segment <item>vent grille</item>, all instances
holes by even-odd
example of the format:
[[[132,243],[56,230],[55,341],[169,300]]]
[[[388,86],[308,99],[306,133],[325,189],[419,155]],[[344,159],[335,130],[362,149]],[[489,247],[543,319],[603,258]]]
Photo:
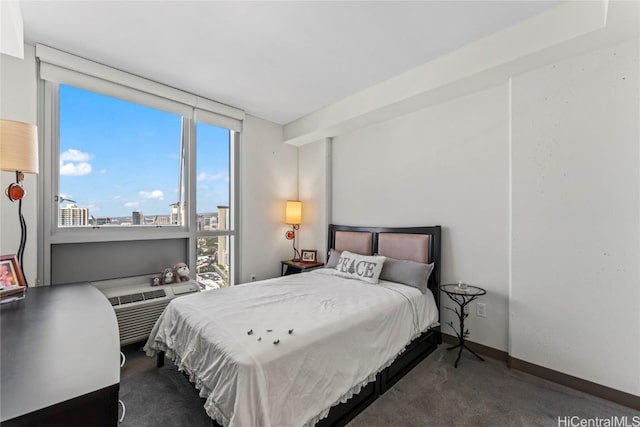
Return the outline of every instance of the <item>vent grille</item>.
[[[120,344],[125,345],[146,340],[160,315],[172,299],[191,293],[195,293],[200,291],[199,285],[190,282],[173,285],[151,288],[147,285],[139,285],[116,287],[104,290],[103,292],[113,307],[118,322],[120,337]]]
[[[113,297],[108,298],[112,306],[115,306],[154,299],[165,297],[166,293],[164,289],[159,289],[161,290],[157,290],[146,292],[142,292]]]
[[[147,339],[156,321],[165,308],[168,304],[170,300],[161,300],[163,301],[150,302],[144,305],[137,305],[129,308],[122,307],[115,311],[119,327],[121,345],[127,344],[140,341]]]
[[[144,299],[146,300],[164,297],[166,296],[165,289],[160,289],[162,290],[157,290],[153,291],[145,292],[143,294]]]

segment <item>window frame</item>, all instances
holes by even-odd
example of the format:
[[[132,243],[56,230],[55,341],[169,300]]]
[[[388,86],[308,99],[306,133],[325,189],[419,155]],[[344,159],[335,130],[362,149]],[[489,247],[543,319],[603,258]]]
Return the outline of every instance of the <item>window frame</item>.
[[[238,189],[239,175],[239,148],[241,132],[223,126],[215,121],[196,116],[193,120],[190,120],[188,148],[188,155],[185,162],[189,164],[187,198],[194,201],[189,211],[190,239],[193,243],[189,245],[189,259],[193,261],[193,266],[189,268],[196,274],[197,246],[198,237],[208,237],[229,236],[229,253],[231,267],[229,273],[229,285],[234,286],[240,271],[240,257],[237,243],[238,239],[239,209],[239,193]],[[214,126],[223,127],[229,130],[229,198],[230,222],[226,230],[215,230],[201,231],[197,229],[197,139],[197,123],[201,123]]]
[[[187,239],[188,252],[186,262],[195,276],[197,255],[197,239],[203,234],[197,230],[196,194],[196,123],[195,118],[197,109],[193,107],[191,116],[182,115],[181,142],[183,153],[182,189],[185,207],[185,217],[182,225],[154,226],[127,226],[126,230],[121,227],[64,226],[60,228],[58,221],[59,167],[60,146],[59,135],[60,104],[59,93],[59,83],[38,78],[38,95],[39,103],[38,114],[40,138],[43,142],[40,146],[41,172],[38,177],[40,189],[38,233],[43,237],[43,243],[38,250],[38,256],[42,261],[38,267],[38,275],[44,283],[51,283],[52,251],[54,245],[69,243],[174,239]],[[230,258],[229,285],[234,286],[240,270],[240,263],[238,246],[239,206],[239,147],[242,130],[242,119],[238,130],[224,126],[231,121],[223,119],[219,123],[206,119],[216,116],[208,111],[197,121],[229,129],[230,134],[229,161],[230,166],[229,181],[229,193],[230,223],[227,230],[207,231],[207,235],[228,235],[230,239]],[[71,82],[65,84],[131,102],[136,102],[135,99],[128,99]],[[157,106],[139,102],[137,103],[158,109]]]

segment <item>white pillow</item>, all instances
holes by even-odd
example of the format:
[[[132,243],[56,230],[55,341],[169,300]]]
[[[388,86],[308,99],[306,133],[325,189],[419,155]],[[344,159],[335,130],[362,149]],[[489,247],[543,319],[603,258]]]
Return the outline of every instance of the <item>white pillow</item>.
[[[343,251],[340,256],[336,269],[336,275],[338,276],[356,279],[370,283],[377,284],[386,256],[367,256],[361,255],[347,251]]]

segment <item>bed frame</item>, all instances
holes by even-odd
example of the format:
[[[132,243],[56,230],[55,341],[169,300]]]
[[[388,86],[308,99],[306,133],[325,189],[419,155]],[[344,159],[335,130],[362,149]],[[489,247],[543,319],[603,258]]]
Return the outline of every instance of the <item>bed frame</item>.
[[[378,374],[375,381],[371,382],[349,400],[331,408],[328,417],[317,423],[315,427],[339,427],[344,426],[384,393],[426,357],[435,350],[442,341],[439,326],[426,331],[410,343],[405,350],[393,363]],[[392,228],[388,227],[369,227],[334,225],[329,225],[328,248],[333,248],[335,244],[335,231],[366,232],[373,234],[371,253],[376,254],[378,250],[378,237],[380,233],[426,234],[431,236],[429,249],[430,261],[434,263],[434,268],[429,278],[428,286],[433,294],[438,308],[440,308],[440,280],[441,226]]]
[[[365,386],[361,391],[346,402],[332,407],[327,418],[320,420],[315,426],[320,427],[339,427],[344,426],[384,393],[426,357],[435,350],[442,341],[439,325],[426,331],[410,343],[405,350],[393,363],[378,374],[375,380]],[[428,285],[433,294],[438,308],[440,308],[440,280],[441,226],[419,227],[369,227],[336,225],[330,224],[328,235],[328,248],[333,248],[335,243],[335,235],[337,231],[364,232],[372,234],[372,244],[371,253],[376,254],[378,250],[378,237],[380,233],[397,233],[430,235],[430,261],[434,263],[434,268],[429,278]],[[164,362],[164,353],[160,352],[157,356],[158,367],[163,366]],[[211,424],[215,427],[221,426],[213,419]]]

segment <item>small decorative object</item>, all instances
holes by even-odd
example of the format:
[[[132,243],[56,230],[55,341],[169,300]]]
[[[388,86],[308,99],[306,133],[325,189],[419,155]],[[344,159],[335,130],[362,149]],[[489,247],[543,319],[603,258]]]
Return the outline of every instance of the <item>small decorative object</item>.
[[[459,281],[458,284],[458,288],[464,290],[468,289],[467,288],[467,284],[462,282],[463,281]]]
[[[162,284],[162,279],[160,275],[156,275],[151,278],[151,286],[158,286]]]
[[[166,285],[166,284],[170,284],[174,282],[174,273],[172,268],[165,268],[162,274],[162,283]]]
[[[16,255],[2,255],[0,258],[0,301],[3,303],[13,301],[24,298],[25,295],[26,283]]]
[[[251,329],[246,333],[249,335],[253,335],[253,333],[254,333],[252,329]]]
[[[274,341],[273,342],[274,345],[278,345],[280,341],[281,340],[277,339]]]
[[[189,275],[190,271],[188,267],[185,263],[181,262],[177,263],[174,267],[174,280],[177,282],[185,282],[190,280],[190,279]]]
[[[257,341],[261,341],[263,339],[260,337],[258,337]]]
[[[9,286],[25,286],[26,283],[18,262],[17,255],[2,255],[0,258],[0,286],[4,287]]]
[[[289,332],[289,335],[293,334],[294,329],[289,329],[288,334]]]
[[[302,262],[311,263],[315,263],[317,259],[317,250],[314,250],[302,249],[301,254],[301,260]]]

